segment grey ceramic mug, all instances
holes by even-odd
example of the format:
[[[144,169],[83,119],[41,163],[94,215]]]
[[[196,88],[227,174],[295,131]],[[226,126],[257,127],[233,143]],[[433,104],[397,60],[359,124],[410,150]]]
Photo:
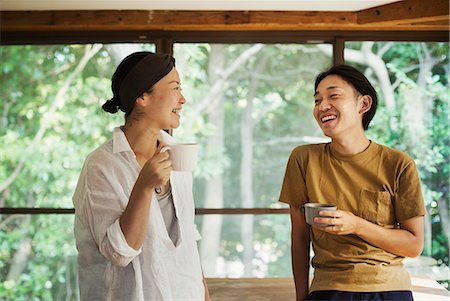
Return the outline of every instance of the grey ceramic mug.
[[[337,209],[337,205],[319,203],[307,203],[303,205],[303,206],[305,213],[306,222],[311,225],[324,226],[328,226],[329,224],[320,223],[314,222],[314,218],[317,217],[327,217],[325,216],[320,216],[319,213],[322,210],[334,211]]]

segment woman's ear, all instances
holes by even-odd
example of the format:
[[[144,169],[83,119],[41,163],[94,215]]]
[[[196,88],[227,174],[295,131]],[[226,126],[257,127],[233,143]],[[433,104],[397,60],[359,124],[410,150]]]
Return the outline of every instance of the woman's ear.
[[[144,107],[147,105],[147,101],[145,100],[143,96],[138,97],[135,101],[136,105],[138,105]]]
[[[369,111],[372,105],[372,100],[371,96],[367,95],[362,95],[360,99],[360,107],[359,112],[360,114],[364,114],[365,112]]]

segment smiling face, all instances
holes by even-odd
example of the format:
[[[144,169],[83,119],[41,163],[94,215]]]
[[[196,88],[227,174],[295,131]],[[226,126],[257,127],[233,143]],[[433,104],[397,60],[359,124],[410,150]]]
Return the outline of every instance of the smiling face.
[[[362,121],[363,114],[370,109],[371,99],[368,95],[363,96],[358,94],[353,87],[338,75],[329,75],[322,80],[317,87],[314,97],[315,104],[313,114],[315,118],[325,135],[333,139],[336,139],[357,133],[364,132]]]
[[[182,106],[187,102],[181,92],[181,86],[179,74],[174,67],[170,72],[153,86],[151,92],[144,94],[142,98],[136,101],[140,103],[147,118],[153,127],[160,129],[166,129],[177,128],[180,124],[180,119]]]

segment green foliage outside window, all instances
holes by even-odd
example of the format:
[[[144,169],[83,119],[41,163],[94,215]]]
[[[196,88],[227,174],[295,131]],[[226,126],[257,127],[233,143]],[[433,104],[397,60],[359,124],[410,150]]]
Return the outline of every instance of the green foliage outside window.
[[[195,173],[194,191],[197,207],[282,207],[277,199],[287,157],[295,145],[325,140],[312,117],[314,76],[331,63],[331,45],[262,45],[176,44],[174,51],[187,103],[183,109],[182,126],[173,133],[177,138],[199,141],[202,146],[201,161]],[[138,49],[153,49],[153,45],[102,45],[1,46],[0,101],[0,207],[72,207],[71,198],[86,154],[111,137],[113,127],[123,124],[123,116],[105,113],[99,107],[110,95],[110,77],[121,57]],[[363,70],[375,85],[380,95],[380,108],[367,134],[374,140],[406,151],[415,159],[420,170],[427,206],[425,255],[434,257],[440,264],[449,265],[449,124],[448,43],[405,43],[346,43],[345,60]],[[73,236],[73,215],[0,215],[0,300],[79,300],[76,273],[76,251]],[[291,275],[290,256],[289,215],[262,215],[257,216],[203,216],[196,219],[200,230],[218,225],[218,238],[204,234],[200,247],[207,276],[245,276],[274,277]],[[251,169],[250,177],[242,172],[244,154],[251,155],[251,161],[243,171]],[[222,197],[218,197],[218,190],[208,191],[220,179]],[[244,195],[243,191],[251,191],[253,196]]]

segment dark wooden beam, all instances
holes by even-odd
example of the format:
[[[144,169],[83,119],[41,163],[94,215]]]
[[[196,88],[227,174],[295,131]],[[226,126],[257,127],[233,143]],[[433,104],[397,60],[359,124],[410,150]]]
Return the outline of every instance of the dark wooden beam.
[[[157,38],[156,40],[155,38],[156,52],[160,53],[164,53],[168,54],[173,55],[173,39],[169,38]],[[171,128],[170,130],[169,129],[170,133],[172,132]]]
[[[27,31],[6,31],[0,33],[0,45],[34,45],[96,43],[156,43],[158,51],[165,52],[170,42],[177,43],[279,43],[333,43],[339,38],[348,41],[414,41],[449,42],[449,31],[350,31],[306,31],[302,30],[294,31],[268,31],[234,31],[230,30],[214,31],[147,31],[143,30],[135,31],[73,31],[56,31],[50,30],[37,32],[31,30]]]
[[[1,32],[31,31],[35,32],[56,31],[85,31],[136,31],[140,30],[167,31],[215,31],[219,30],[242,31],[294,30],[315,31],[340,31],[347,30],[356,31],[379,30],[429,31],[441,31],[450,29],[449,24],[435,24],[431,23],[419,24],[399,23],[405,20],[440,21],[448,19],[442,11],[429,8],[423,9],[424,13],[416,12],[424,6],[428,6],[428,1],[423,5],[417,0],[413,0],[417,5],[412,15],[401,14],[398,18],[396,13],[385,9],[385,5],[379,8],[380,12],[379,16],[374,16],[376,11],[369,10],[357,12],[269,11],[164,11],[120,10],[60,11],[5,11],[0,14]],[[429,0],[437,3],[440,10],[443,6],[442,0]],[[383,24],[387,21],[396,23],[395,29],[391,24]]]
[[[364,10],[357,13],[357,23],[361,25],[374,24],[399,25],[403,24],[418,25],[428,25],[437,24],[431,22],[442,21],[448,26],[449,18],[449,0],[406,0],[384,5],[369,9]]]
[[[206,208],[196,208],[196,215],[207,215],[211,214],[230,215],[235,215],[250,214],[254,215],[269,214],[289,214],[291,209],[285,208],[230,208],[210,209]]]
[[[79,29],[90,30],[135,30],[139,29],[152,30],[203,30],[238,29],[242,30],[257,29],[295,29],[303,26],[312,27],[329,27],[339,24],[356,25],[356,14],[351,12],[273,12],[255,11],[251,12],[241,11],[121,11],[93,10],[89,11],[8,11],[2,12],[1,17],[2,30],[10,31],[27,29],[44,30],[51,28],[55,30]]]
[[[289,208],[216,208],[212,209],[208,208],[195,208],[195,215],[205,215],[216,214],[235,215],[250,214],[254,215],[269,214],[289,214]],[[21,214],[29,214],[33,215],[38,214],[75,214],[75,208],[0,208],[0,214],[12,215]]]
[[[344,64],[345,62],[344,58],[345,40],[341,38],[336,38],[333,49],[333,61],[334,65]]]

